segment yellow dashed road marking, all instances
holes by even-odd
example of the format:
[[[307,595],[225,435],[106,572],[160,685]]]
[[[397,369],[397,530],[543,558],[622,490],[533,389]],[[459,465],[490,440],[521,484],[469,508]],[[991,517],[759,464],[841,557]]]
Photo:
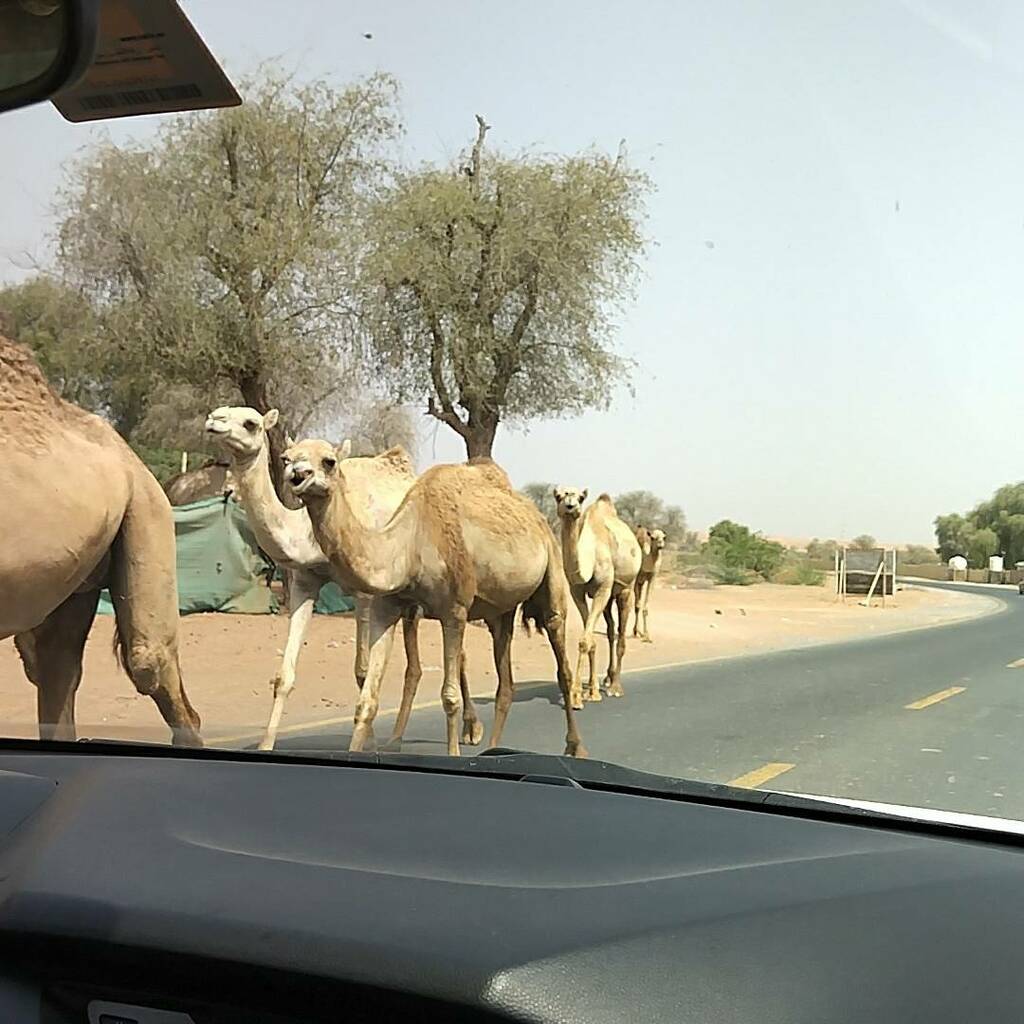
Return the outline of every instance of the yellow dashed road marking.
[[[796,764],[786,763],[768,763],[762,767],[740,776],[726,783],[731,786],[740,788],[753,789],[794,768]]]
[[[911,710],[920,710],[940,702],[963,692],[967,689],[962,686],[953,686],[906,705],[904,709]]]

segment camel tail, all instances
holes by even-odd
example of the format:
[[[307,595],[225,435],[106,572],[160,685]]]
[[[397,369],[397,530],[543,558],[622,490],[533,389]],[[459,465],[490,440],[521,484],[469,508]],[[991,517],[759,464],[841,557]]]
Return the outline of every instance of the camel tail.
[[[127,662],[125,651],[126,645],[126,640],[122,633],[122,617],[118,614],[115,605],[115,628],[112,640],[112,652],[117,662],[121,668],[127,675],[131,676]]]

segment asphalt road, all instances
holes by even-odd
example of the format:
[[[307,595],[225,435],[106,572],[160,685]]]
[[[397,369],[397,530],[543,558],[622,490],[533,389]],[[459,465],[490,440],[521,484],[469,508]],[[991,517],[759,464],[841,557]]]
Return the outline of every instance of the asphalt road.
[[[957,624],[849,642],[623,675],[626,698],[587,706],[577,719],[590,755],[642,770],[683,777],[792,791],[925,806],[1024,819],[1024,667],[1011,667],[1019,658],[1024,666],[1024,600],[1015,589],[955,587],[999,599],[998,612]],[[562,752],[564,721],[556,686],[521,683],[501,745],[546,753]],[[415,711],[406,735],[405,752],[443,753],[444,715],[436,705]],[[351,730],[339,727],[327,737],[331,747],[346,749]],[[281,748],[310,747],[308,735],[297,734],[281,741]],[[488,729],[492,712],[490,699],[476,702]],[[377,734],[386,737],[391,721],[380,715]]]

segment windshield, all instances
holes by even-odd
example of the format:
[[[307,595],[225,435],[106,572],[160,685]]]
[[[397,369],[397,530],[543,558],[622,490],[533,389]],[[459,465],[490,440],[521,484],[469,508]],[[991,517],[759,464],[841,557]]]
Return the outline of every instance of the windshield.
[[[577,3],[223,3],[183,7],[244,100],[239,107],[70,125],[47,103],[0,118],[0,485],[5,496],[0,552],[0,735],[260,749],[475,754],[491,746],[585,757],[687,779],[1024,819],[1015,755],[1024,735],[1024,484],[1012,441],[1024,324],[1024,8],[1007,2]]]

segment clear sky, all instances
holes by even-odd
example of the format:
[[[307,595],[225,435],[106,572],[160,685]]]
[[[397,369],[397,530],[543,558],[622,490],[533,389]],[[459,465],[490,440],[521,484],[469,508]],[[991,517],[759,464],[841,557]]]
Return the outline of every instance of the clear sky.
[[[522,0],[512,3],[460,0],[210,0],[185,6],[212,50],[234,75],[275,57],[302,76],[327,74],[339,82],[381,68],[401,79],[409,159],[447,160],[467,143],[478,111],[494,126],[488,142],[501,148],[571,151],[594,145],[613,152],[624,136],[633,160],[653,176],[658,190],[649,207],[652,248],[636,304],[622,324],[620,348],[639,362],[635,399],[620,395],[610,412],[499,434],[495,454],[519,484],[543,479],[610,492],[647,487],[683,507],[695,528],[727,516],[782,536],[848,536],[867,531],[887,541],[929,541],[934,514],[965,509],[1004,482],[1024,477],[1024,456],[1016,439],[1024,386],[1024,9],[1017,0],[855,0],[702,0]],[[20,278],[30,255],[45,261],[50,204],[63,161],[104,131],[118,139],[154,130],[159,117],[129,119],[100,128],[69,125],[48,105],[0,117],[0,280]],[[420,462],[460,458],[458,439],[442,428],[425,434]]]

